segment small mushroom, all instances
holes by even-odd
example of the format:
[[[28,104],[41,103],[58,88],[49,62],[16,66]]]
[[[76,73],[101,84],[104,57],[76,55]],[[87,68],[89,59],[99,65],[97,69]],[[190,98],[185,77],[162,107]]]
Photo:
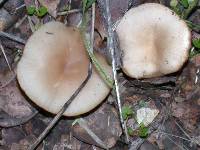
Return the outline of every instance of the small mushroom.
[[[88,56],[86,51],[78,29],[74,27],[67,27],[63,24],[58,22],[51,22],[44,25],[31,36],[27,42],[24,51],[23,55],[17,66],[17,75],[19,83],[21,87],[32,101],[41,107],[48,111],[52,113],[57,113],[64,104],[71,96],[84,80],[86,78],[89,62]],[[102,102],[108,94],[110,90],[108,86],[104,82],[94,68],[92,75],[87,84],[69,106],[63,115],[68,116],[73,116],[82,114],[88,112]],[[103,58],[98,55],[99,60],[106,71],[111,75],[111,68],[106,62]]]
[[[147,78],[156,77],[172,73],[177,71],[181,68],[188,58],[188,54],[191,44],[191,33],[185,22],[178,17],[173,11],[166,7],[162,5],[154,3],[147,3],[131,9],[127,12],[120,22],[116,29],[119,39],[120,47],[124,54],[122,59],[123,63],[123,67],[122,68],[125,73],[126,74],[131,77],[140,79],[141,78]]]

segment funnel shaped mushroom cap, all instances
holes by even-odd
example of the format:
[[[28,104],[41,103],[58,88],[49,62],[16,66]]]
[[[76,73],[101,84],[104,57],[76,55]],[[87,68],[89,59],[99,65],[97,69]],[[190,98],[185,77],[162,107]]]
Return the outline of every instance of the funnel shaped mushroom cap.
[[[120,22],[116,29],[119,39],[120,43],[120,47],[124,54],[123,59],[123,70],[128,76],[136,78],[146,78],[155,77],[175,72],[179,70],[188,58],[188,53],[190,48],[191,42],[191,33],[185,22],[178,17],[173,11],[166,7],[159,4],[153,3],[147,3],[134,8],[133,8],[127,12]]]
[[[44,25],[30,37],[25,47],[23,55],[18,65],[17,70],[17,75],[19,83],[22,88],[32,101],[41,107],[48,111],[53,113],[57,113],[64,104],[71,96],[80,85],[85,79],[87,75],[89,61],[83,42],[81,38],[80,33],[77,28],[71,27],[67,27],[63,24],[58,22],[51,22]],[[85,113],[89,111],[95,107],[105,99],[110,90],[95,70],[93,68],[93,72],[91,77],[86,85],[79,94],[73,101],[63,115],[69,116],[73,116]],[[111,67],[101,58],[100,60],[105,70],[111,73]]]

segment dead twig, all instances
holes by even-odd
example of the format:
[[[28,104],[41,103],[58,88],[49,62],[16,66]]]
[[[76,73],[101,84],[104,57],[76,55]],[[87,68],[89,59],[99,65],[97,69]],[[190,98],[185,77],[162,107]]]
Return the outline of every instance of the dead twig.
[[[32,32],[35,32],[35,27],[30,16],[28,16],[28,20],[30,28]]]
[[[92,16],[91,29],[90,38],[90,42],[92,50],[93,52],[94,44],[94,30],[95,26],[94,28],[95,24],[95,3],[93,3],[92,6]]]
[[[122,52],[119,48],[119,44],[118,46],[119,42],[117,36],[118,35],[114,32],[113,31],[113,40],[115,52],[114,55],[115,53],[115,57],[116,69],[119,70],[121,68],[122,64],[122,59],[121,61],[122,56]],[[106,7],[107,5],[105,0],[97,0],[98,6],[100,10],[103,21],[104,26],[106,31],[108,31],[108,16],[106,11]],[[115,29],[117,25],[120,22],[113,22],[113,25],[111,20],[111,24],[112,30],[115,31]],[[112,59],[111,57],[112,57],[110,53],[108,53],[108,56],[110,63]]]
[[[14,35],[1,31],[0,32],[0,37],[4,37],[14,41],[25,45],[26,41]]]
[[[80,12],[83,10],[80,9],[74,9],[70,10],[61,12],[58,12],[57,15],[60,16],[67,15]]]
[[[167,135],[167,138],[178,147],[182,150],[188,150],[188,149],[183,147],[172,139],[172,138]]]
[[[198,145],[199,147],[200,145],[197,141],[193,140],[190,136],[181,126],[176,120],[175,123],[179,128],[189,139],[189,141],[194,143]]]
[[[158,133],[170,136],[184,140],[190,142],[195,142],[191,139],[188,139],[180,136],[169,133],[168,133],[161,131],[156,131],[154,132],[158,132]]]
[[[14,27],[17,28],[19,28],[24,21],[25,21],[28,16],[26,15],[16,23]]]
[[[88,127],[87,122],[82,118],[77,119],[75,122],[78,122],[81,127],[87,131],[87,132],[95,142],[99,144],[102,148],[107,149],[108,149],[108,148],[104,142]],[[92,8],[92,17],[91,28],[90,37],[90,41],[91,49],[90,49],[93,54],[93,50],[94,44],[93,46],[94,36],[94,31],[95,15],[95,3],[93,3]]]
[[[32,20],[30,16],[28,16],[28,23],[32,32],[35,32],[35,27]]]
[[[90,129],[87,124],[86,120],[82,119],[84,118],[80,118],[75,121],[76,124],[76,122],[79,123],[80,127],[81,127],[87,131],[87,132],[96,143],[100,146],[105,149],[108,149],[107,145]],[[94,47],[93,43],[94,39],[94,31],[95,15],[95,3],[93,3],[92,6],[92,17],[91,26],[90,39],[90,43],[91,49],[89,49],[93,54],[93,47]]]
[[[26,7],[25,3],[24,5],[23,3],[22,5],[16,8],[15,10],[16,12],[20,9]]]
[[[16,77],[16,73],[12,73],[12,76],[7,82],[0,86],[0,90],[1,90],[13,81]],[[14,72],[14,71],[13,70],[13,72]]]
[[[113,40],[114,34],[112,28],[111,16],[110,11],[109,4],[109,0],[105,0],[106,8],[107,19],[108,29],[108,41],[107,46],[112,58],[112,68],[114,79],[115,90],[117,99],[118,107],[120,116],[120,120],[123,130],[124,130],[127,142],[129,142],[129,139],[126,126],[124,120],[122,116],[121,101],[121,99],[119,91],[119,86],[117,76],[117,71],[116,64],[115,53],[114,42],[114,38]]]
[[[6,2],[8,0],[0,0],[0,6]]]
[[[82,118],[78,119],[77,121],[81,127],[87,131],[87,132],[92,138],[95,142],[99,144],[102,148],[107,149],[108,149],[106,145],[93,131],[87,126],[87,122]],[[93,54],[94,40],[94,32],[95,16],[95,3],[93,3],[92,6],[92,15],[91,28],[90,37],[90,41],[91,49],[90,49],[92,52]]]
[[[141,138],[137,138],[137,139],[131,142],[131,146],[129,150],[135,150],[139,149],[139,148],[145,140]]]
[[[74,93],[70,98],[63,106],[54,118],[46,128],[40,135],[33,144],[33,146],[32,144],[29,148],[29,150],[34,150],[41,142],[46,136],[49,132],[59,120],[65,111],[74,99],[76,97],[86,84],[90,78],[92,73],[92,65],[90,62],[88,69],[88,74],[86,78]]]
[[[4,56],[6,62],[8,66],[10,71],[12,72],[12,69],[9,62],[5,52],[5,50],[2,44],[1,39],[0,42],[0,48]]]

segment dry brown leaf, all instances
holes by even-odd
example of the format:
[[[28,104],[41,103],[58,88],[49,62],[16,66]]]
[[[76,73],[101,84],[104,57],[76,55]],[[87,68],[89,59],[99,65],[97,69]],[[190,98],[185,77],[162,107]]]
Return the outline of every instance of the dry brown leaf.
[[[84,118],[87,122],[88,128],[99,137],[107,147],[111,148],[112,147],[116,144],[116,142],[120,136],[122,132],[119,121],[117,112],[116,111],[111,105],[105,104],[104,104],[96,111],[88,116]],[[91,137],[86,130],[81,127],[82,126],[77,124],[72,128],[73,132],[73,135],[80,140],[93,145],[98,145],[92,137],[91,139]]]
[[[172,115],[178,118],[183,124],[184,128],[185,128],[195,133],[199,122],[200,114],[200,106],[198,105],[200,97],[200,76],[199,72],[200,66],[200,55],[199,55],[190,60],[189,62],[183,70],[177,82],[179,89],[175,97],[175,102],[172,103]]]
[[[0,89],[0,126],[7,127],[18,125],[19,125],[27,121],[33,117],[36,113],[37,111],[29,104],[24,96],[20,90],[17,84],[16,79],[15,79],[12,81],[6,86]]]

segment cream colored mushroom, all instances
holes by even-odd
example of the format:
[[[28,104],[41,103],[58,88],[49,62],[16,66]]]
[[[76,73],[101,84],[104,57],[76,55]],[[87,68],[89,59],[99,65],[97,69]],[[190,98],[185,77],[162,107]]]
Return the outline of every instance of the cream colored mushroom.
[[[78,29],[74,27],[67,27],[63,24],[58,22],[51,22],[44,25],[31,36],[26,44],[23,55],[17,67],[17,75],[19,83],[21,87],[32,101],[41,107],[48,111],[53,113],[57,113],[64,104],[85,79],[87,75],[88,66],[89,62],[88,56],[86,51]],[[87,84],[73,101],[67,109],[64,114],[66,116],[73,116],[82,114],[88,112],[102,102],[108,94],[110,90],[95,70],[94,68],[92,75]],[[103,58],[99,57],[103,66],[107,72],[111,75],[111,67],[107,64]]]
[[[188,54],[191,44],[191,33],[185,22],[178,17],[173,11],[166,7],[162,5],[154,3],[147,3],[131,9],[127,12],[121,20],[119,24],[116,29],[119,39],[120,47],[124,54],[122,59],[123,63],[123,71],[129,76],[135,78],[147,78],[156,77],[172,73],[177,71],[181,68],[188,58]]]

